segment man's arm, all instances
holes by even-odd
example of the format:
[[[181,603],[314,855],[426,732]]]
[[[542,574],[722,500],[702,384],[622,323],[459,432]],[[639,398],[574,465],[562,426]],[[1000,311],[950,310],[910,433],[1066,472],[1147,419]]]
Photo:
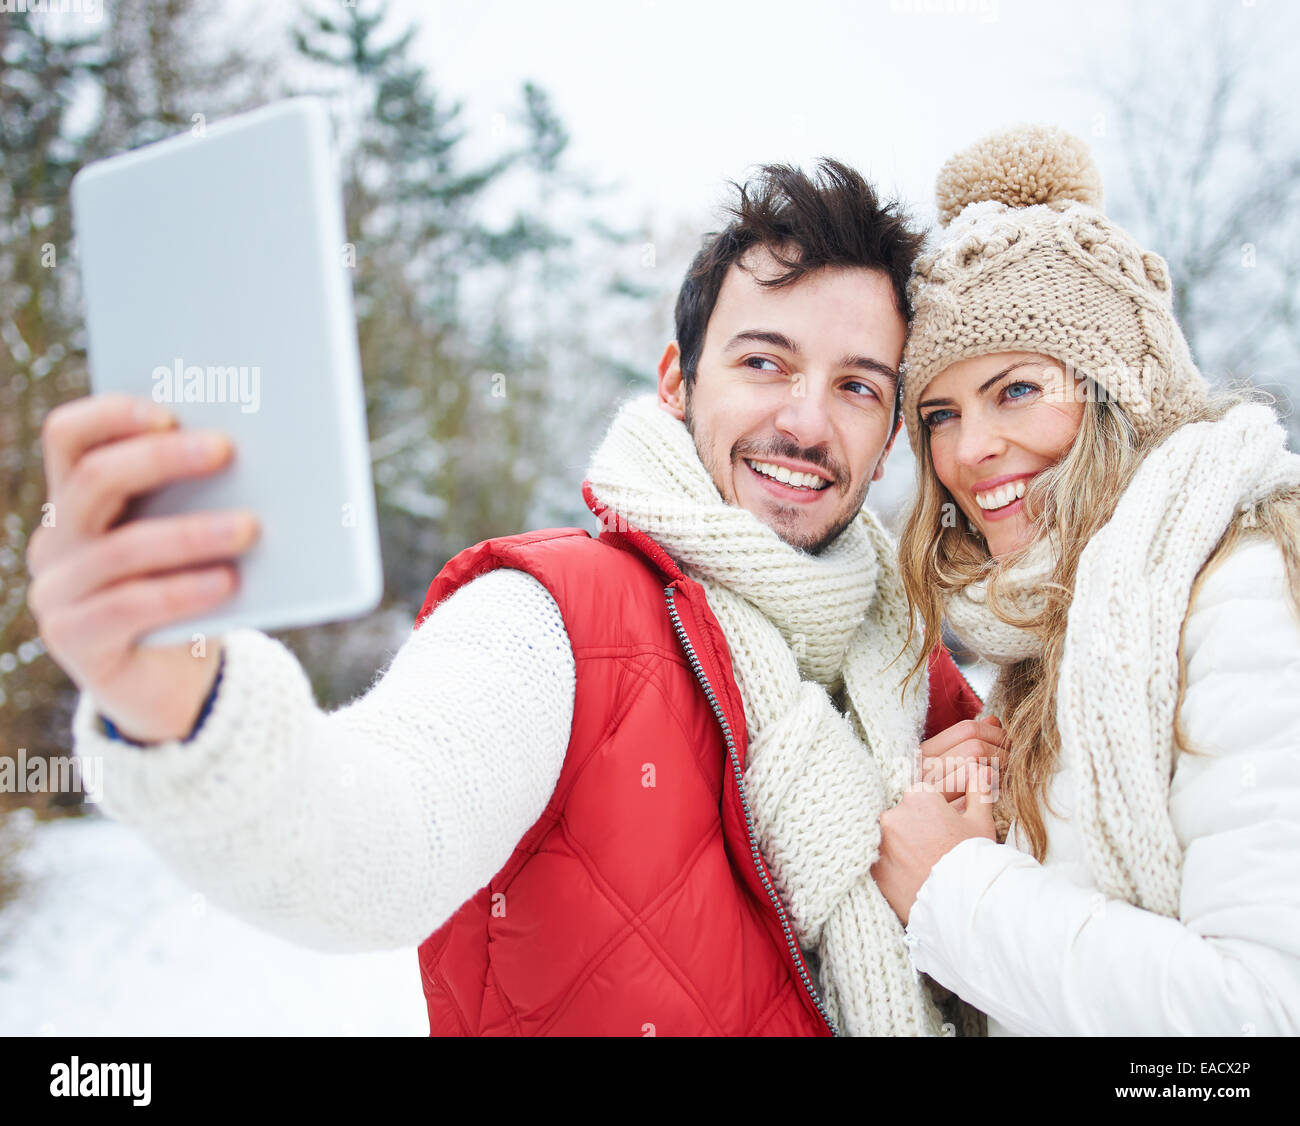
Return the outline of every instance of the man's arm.
[[[573,655],[558,607],[544,586],[525,571],[498,570],[476,578],[439,605],[404,644],[368,694],[329,715],[317,708],[305,673],[288,648],[257,630],[236,630],[227,635],[225,669],[211,710],[192,740],[135,746],[109,738],[96,723],[94,698],[83,692],[74,719],[75,750],[102,761],[101,810],[141,832],[187,882],[233,913],[292,942],[339,952],[415,946],[434,931],[495,874],[550,801],[570,736],[575,687]]]

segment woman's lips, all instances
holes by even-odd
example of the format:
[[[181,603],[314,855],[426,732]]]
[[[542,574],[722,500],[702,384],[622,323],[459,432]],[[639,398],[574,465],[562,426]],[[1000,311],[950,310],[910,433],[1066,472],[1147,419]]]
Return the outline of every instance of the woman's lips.
[[[1021,511],[1023,507],[1023,498],[1018,498],[1001,509],[987,510],[976,508],[982,519],[996,522],[1010,517]]]
[[[997,521],[1008,518],[1021,511],[1023,507],[1023,497],[1014,498],[1008,503],[999,508],[987,509],[980,506],[976,498],[979,494],[991,494],[994,490],[1023,484],[1019,491],[1023,492],[1036,473],[1011,474],[981,482],[976,487],[972,487],[971,501],[980,516],[991,521]]]

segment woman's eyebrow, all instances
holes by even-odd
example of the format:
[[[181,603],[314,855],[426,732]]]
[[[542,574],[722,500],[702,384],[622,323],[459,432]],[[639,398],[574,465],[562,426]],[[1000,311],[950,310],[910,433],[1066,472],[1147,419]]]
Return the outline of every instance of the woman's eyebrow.
[[[1036,364],[1036,360],[1024,360],[1015,362],[993,376],[978,388],[978,394],[983,394],[987,391],[1002,378],[1021,367]],[[924,401],[918,404],[917,410],[926,407],[952,404],[952,400],[948,398],[939,398]]]
[[[1024,360],[1015,362],[999,372],[979,387],[978,393],[983,394],[987,391],[1002,378],[1021,367],[1037,364],[1036,360]]]

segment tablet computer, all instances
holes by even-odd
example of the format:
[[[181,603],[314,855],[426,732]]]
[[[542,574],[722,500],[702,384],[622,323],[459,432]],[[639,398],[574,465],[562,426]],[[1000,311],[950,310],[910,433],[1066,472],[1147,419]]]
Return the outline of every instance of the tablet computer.
[[[86,167],[73,179],[71,201],[85,306],[92,390],[119,391],[161,402],[186,427],[220,430],[231,438],[235,454],[227,467],[203,478],[176,482],[131,501],[127,518],[229,508],[252,509],[260,521],[260,539],[237,559],[238,590],[214,611],[153,631],[141,644],[174,644],[237,627],[286,628],[358,616],[376,608],[382,595],[382,571],[356,331],[345,246],[340,182],[327,109],[319,98],[293,98]]]

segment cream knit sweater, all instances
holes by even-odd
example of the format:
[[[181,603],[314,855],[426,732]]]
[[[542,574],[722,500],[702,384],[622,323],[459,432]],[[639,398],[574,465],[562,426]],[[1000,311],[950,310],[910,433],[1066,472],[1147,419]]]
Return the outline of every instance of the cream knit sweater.
[[[331,714],[318,709],[303,669],[286,646],[258,631],[240,628],[226,636],[226,669],[212,710],[192,743],[172,741],[141,748],[109,739],[97,729],[94,696],[83,692],[72,723],[76,753],[102,760],[101,811],[137,829],[188,884],[235,915],[287,940],[324,951],[347,952],[417,946],[495,875],[552,796],[569,740],[575,689],[574,658],[558,607],[545,587],[525,571],[498,570],[476,578],[439,605],[399,649],[387,670],[364,696]]]

